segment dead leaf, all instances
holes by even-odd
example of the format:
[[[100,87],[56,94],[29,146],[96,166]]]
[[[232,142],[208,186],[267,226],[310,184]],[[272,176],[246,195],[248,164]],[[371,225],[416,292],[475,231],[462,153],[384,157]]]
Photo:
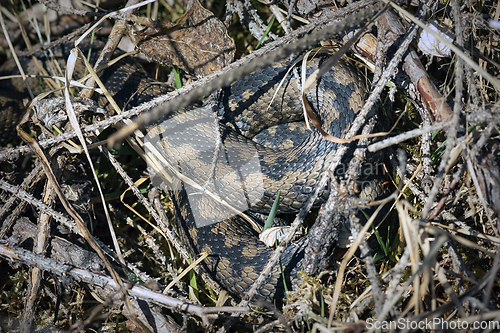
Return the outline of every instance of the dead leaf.
[[[232,62],[235,51],[235,44],[233,40],[228,34],[225,25],[211,12],[203,7],[198,0],[194,0],[192,6],[180,20],[174,25],[166,23],[158,23],[154,29],[150,28],[143,32],[136,33],[133,38],[139,51],[152,61],[168,66],[175,65],[184,70],[197,76],[203,76],[220,69]]]

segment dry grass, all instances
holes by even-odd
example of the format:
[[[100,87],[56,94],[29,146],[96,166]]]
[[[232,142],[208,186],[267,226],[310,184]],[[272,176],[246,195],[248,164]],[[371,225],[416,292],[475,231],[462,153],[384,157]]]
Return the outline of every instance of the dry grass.
[[[35,157],[23,153],[18,140],[12,140],[9,152],[13,154],[9,161],[2,157],[0,201],[5,208],[10,198],[11,206],[0,214],[1,227],[0,326],[3,330],[28,332],[47,325],[53,320],[58,298],[60,306],[54,330],[81,331],[147,331],[151,322],[143,318],[144,305],[136,299],[152,301],[146,310],[155,315],[158,331],[224,331],[232,313],[240,314],[231,331],[305,331],[322,332],[371,330],[376,323],[385,333],[395,328],[383,326],[400,324],[401,331],[411,331],[417,325],[443,322],[459,331],[477,325],[477,331],[498,331],[500,323],[498,271],[500,266],[498,217],[500,213],[500,153],[498,99],[499,82],[498,31],[488,26],[488,19],[498,19],[500,4],[491,2],[459,4],[434,0],[421,8],[408,5],[402,7],[418,16],[425,12],[426,24],[432,19],[454,36],[455,49],[448,56],[432,58],[417,50],[420,60],[443,99],[437,100],[419,92],[406,73],[420,70],[397,59],[398,48],[404,61],[405,49],[390,45],[391,39],[372,28],[379,51],[360,58],[375,65],[373,73],[363,66],[367,76],[374,79],[372,100],[389,114],[384,121],[396,126],[391,133],[378,139],[392,138],[383,161],[393,193],[392,200],[379,204],[385,208],[364,226],[351,219],[351,232],[357,237],[348,250],[337,250],[329,267],[316,276],[301,275],[282,309],[250,306],[250,310],[233,298],[228,298],[212,281],[191,272],[176,280],[190,266],[185,253],[178,253],[175,236],[164,226],[170,215],[170,200],[161,192],[153,191],[145,174],[146,164],[128,142],[108,153],[89,145],[89,157],[65,151],[56,155],[63,170],[57,176],[61,183],[80,193],[72,204],[82,203],[78,212],[91,232],[76,231],[64,208],[51,190]],[[237,47],[236,57],[253,52],[265,23],[277,8],[255,2],[263,27],[233,23],[228,30]],[[124,292],[109,288],[111,277],[101,286],[98,271],[106,272],[101,259],[85,244],[94,237],[113,262],[117,277],[125,277],[142,290],[123,285],[136,298],[123,302]],[[50,239],[49,251],[71,252],[57,249],[65,244],[87,250],[83,255],[90,258],[81,272],[52,268],[68,259],[53,258],[43,262]],[[10,7],[3,7],[5,24],[15,47],[24,50],[21,34],[16,30],[17,20],[6,12],[18,12],[30,39],[37,39],[37,28],[29,23],[22,2]],[[184,12],[179,5],[159,2],[158,16],[177,20]],[[96,187],[89,196],[92,175],[89,159],[102,186],[109,215],[107,219]],[[417,44],[419,32],[406,27],[396,43]],[[104,40],[114,23],[105,20],[100,29],[88,30]],[[222,18],[222,3],[211,2],[204,5]],[[62,31],[68,16],[63,15],[52,24],[52,29]],[[285,35],[285,29],[275,23],[271,30],[277,36]],[[169,299],[153,292],[169,285]],[[141,9],[139,16],[149,15],[157,9],[153,6]],[[107,129],[97,137],[101,140],[108,139],[113,130]],[[205,307],[182,308],[187,300]],[[38,32],[43,32],[43,15],[38,15]],[[191,77],[183,75],[184,84],[191,85]],[[395,8],[396,17],[409,14]],[[292,19],[292,28],[304,24]],[[163,75],[174,81],[168,68]],[[55,210],[65,215],[56,221]],[[370,223],[379,229],[378,239]],[[86,22],[81,19],[71,30]],[[349,53],[352,58],[359,59],[359,54]],[[438,107],[442,100],[449,108]],[[398,134],[409,136],[397,141]],[[392,65],[400,71],[395,77]],[[6,38],[1,44],[7,52]],[[226,312],[217,312],[224,304]],[[380,32],[384,29],[380,22],[377,27]],[[86,117],[85,122],[99,122]],[[7,192],[9,184],[17,187]],[[444,326],[433,326],[437,332]],[[411,135],[419,127],[422,132]],[[55,238],[63,240],[55,246]],[[30,135],[39,133],[35,127]],[[21,256],[22,247],[28,252]]]

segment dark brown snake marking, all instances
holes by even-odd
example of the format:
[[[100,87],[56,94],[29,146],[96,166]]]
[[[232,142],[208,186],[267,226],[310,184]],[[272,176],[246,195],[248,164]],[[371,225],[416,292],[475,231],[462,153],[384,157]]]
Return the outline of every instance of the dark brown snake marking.
[[[163,123],[149,129],[149,139],[169,148],[167,156],[180,169],[201,184],[211,184],[206,187],[226,199],[243,184],[244,193],[242,205],[249,207],[247,215],[262,225],[259,213],[267,214],[279,189],[281,190],[280,213],[297,212],[313,193],[319,175],[328,165],[337,145],[325,139],[315,130],[295,141],[287,138],[273,147],[266,147],[268,138],[273,137],[291,122],[299,121],[302,116],[299,85],[293,75],[289,75],[273,99],[276,89],[290,66],[286,63],[268,67],[236,82],[230,87],[223,90],[216,104],[195,110],[199,117],[192,118],[191,110],[177,112],[167,120],[183,119],[174,126],[184,126],[191,121],[196,123],[192,128],[200,135],[183,137],[182,143],[175,142],[180,136],[166,130]],[[186,195],[186,184],[178,184],[169,190],[175,206],[176,222],[175,227],[182,240],[193,256],[205,251],[210,255],[203,263],[204,268],[225,288],[235,295],[240,296],[249,288],[269,259],[272,250],[259,240],[257,231],[238,215],[201,227],[196,227],[194,210],[209,215],[210,211],[217,213],[222,208],[200,195],[194,200]],[[318,83],[308,92],[308,99],[321,120],[323,128],[333,135],[339,137],[349,128],[364,100],[366,89],[355,69],[344,62],[340,62],[320,79]],[[162,85],[156,85],[132,60],[124,60],[104,72],[102,80],[120,106],[135,106],[167,91]],[[216,131],[220,136],[222,145],[215,169],[195,155],[186,153],[186,147],[200,152],[207,149],[196,147],[215,138],[206,134],[214,130],[203,128],[211,125],[211,121],[199,122],[200,113],[202,118],[208,115],[216,114],[220,125]],[[289,286],[289,277],[295,275],[300,266],[305,242],[304,238],[289,246],[283,255],[281,262]],[[278,266],[260,290],[258,298],[269,299],[281,299],[283,295],[283,280]],[[241,176],[241,170],[235,167],[228,156],[236,154],[243,161],[257,158],[259,168]],[[322,59],[316,59],[308,67],[308,75],[314,70]],[[14,109],[7,108],[4,100],[4,110],[0,115],[15,114]],[[261,179],[257,182],[251,180],[256,173]],[[233,175],[235,170],[242,178],[235,180]],[[320,197],[325,197],[328,193],[326,188]],[[236,198],[231,203],[238,203],[242,198]],[[30,67],[29,61],[25,60],[23,65]],[[2,87],[13,83],[3,81]],[[212,176],[217,182],[210,182]]]

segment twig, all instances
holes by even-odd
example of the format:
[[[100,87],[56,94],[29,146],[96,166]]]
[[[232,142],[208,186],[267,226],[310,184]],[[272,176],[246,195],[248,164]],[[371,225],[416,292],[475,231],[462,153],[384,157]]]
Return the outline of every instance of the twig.
[[[441,209],[448,198],[452,191],[455,187],[460,181],[462,176],[465,171],[465,163],[462,163],[457,171],[454,173],[453,178],[451,182],[443,196],[433,210],[429,217],[429,221],[435,219],[438,215]]]
[[[60,4],[53,0],[41,0],[40,2],[44,4],[47,8],[51,9],[56,12],[62,14],[76,15],[81,16],[85,16],[89,14],[89,12],[84,10],[80,10],[73,8],[62,6]],[[96,14],[94,13],[90,13],[94,15]]]
[[[375,263],[369,246],[364,235],[360,236],[356,233],[352,233],[354,238],[360,237],[360,241],[359,246],[361,257],[366,266],[367,276],[371,286],[372,290],[372,297],[374,301],[375,307],[375,311],[374,311],[377,316],[380,316],[382,310],[385,303],[385,296],[382,290],[379,278],[375,267]],[[354,211],[350,216],[349,221],[351,226],[351,230],[356,229],[357,232],[362,229],[359,220],[359,218]]]
[[[278,48],[283,44],[289,43],[303,34],[307,33],[316,27],[316,25],[332,25],[336,23],[334,20],[347,15],[348,17],[355,16],[355,11],[365,7],[372,2],[367,0],[355,3],[335,13],[332,17],[328,17],[318,21],[314,24],[310,24],[299,29],[273,43],[267,45],[248,56],[230,65],[225,68],[181,88],[159,97],[126,111],[91,125],[86,126],[80,130],[84,133],[104,128],[110,125],[113,125],[125,119],[129,119],[140,114],[151,110],[161,104],[172,101],[179,97],[184,95],[205,85],[210,85],[211,81],[216,79],[220,76],[227,76],[228,72],[233,69],[248,63],[250,60],[264,56],[269,52]],[[76,136],[73,129],[72,130],[52,138],[40,141],[39,145],[44,148],[50,145],[62,142]],[[15,148],[11,148],[0,150],[0,161],[11,158],[13,155],[29,153],[30,149],[27,145]],[[367,15],[378,8],[371,8],[363,12]],[[341,27],[333,30],[337,30],[342,31]]]
[[[250,32],[256,40],[260,41],[264,35],[266,30],[266,24],[262,20],[258,14],[257,11],[249,0],[245,0],[241,1],[240,0],[236,0],[232,2],[239,17],[240,21],[243,25],[247,26]],[[279,38],[273,32],[269,32],[268,35],[273,41]],[[251,17],[247,17],[249,13]],[[270,38],[266,38],[265,41],[266,41]]]
[[[13,194],[17,198],[27,202],[32,205],[44,212],[48,214],[57,221],[61,223],[67,227],[73,232],[81,236],[82,236],[80,232],[73,221],[68,218],[59,212],[54,210],[27,192],[16,186],[10,184],[0,179],[0,189],[7,191]]]
[[[29,57],[41,52],[52,49],[53,48],[64,43],[69,42],[75,38],[80,35],[96,22],[93,21],[86,24],[72,32],[52,42],[40,46],[27,51],[21,51],[17,52],[18,56]]]
[[[120,289],[114,280],[107,276],[74,267],[45,257],[15,246],[10,246],[4,241],[0,240],[0,256],[10,260],[22,263],[31,267],[37,267],[43,270],[48,271],[60,276],[69,276],[78,281],[98,286],[116,291]],[[235,312],[240,313],[249,311],[249,307],[205,307],[185,302],[150,290],[144,287],[135,285],[127,285],[127,291],[130,296],[134,297],[179,311],[194,314],[198,316],[208,325],[208,315],[222,312]]]
[[[32,327],[34,320],[34,312],[36,304],[36,300],[42,277],[42,271],[37,267],[32,267],[30,274],[30,282],[25,302],[25,306],[20,327],[20,332],[24,333],[28,333],[32,331]],[[38,228],[36,236],[34,240],[33,252],[37,254],[43,255],[48,245],[47,243],[50,232],[50,216],[43,212],[39,217],[37,226]],[[45,192],[42,200],[45,204],[49,205],[54,203],[55,196],[55,192],[49,184],[46,184],[45,188]]]
[[[3,239],[19,215],[26,205],[26,201],[22,201],[17,207],[16,205],[15,211],[4,220],[3,219],[2,227],[0,230],[0,239]],[[21,189],[33,188],[36,181],[43,175],[42,168],[40,164],[36,164],[29,174],[29,175],[24,178],[22,184],[18,186]],[[9,198],[0,209],[0,221],[4,215],[11,209],[17,198],[15,195],[9,196]]]
[[[375,152],[388,147],[418,136],[424,135],[424,134],[447,128],[454,123],[451,121],[442,122],[438,123],[428,126],[426,126],[420,129],[411,130],[396,136],[372,144],[368,147],[368,151]]]
[[[455,142],[457,137],[457,132],[460,127],[459,123],[460,119],[460,115],[462,108],[463,78],[463,62],[460,56],[457,60],[455,67],[455,102],[450,127],[448,127],[446,148],[443,154],[433,186],[429,194],[422,212],[422,218],[427,218],[441,186],[447,168],[452,150],[455,146]],[[453,14],[455,18],[456,34],[458,45],[463,45],[459,5],[455,0],[453,7]]]

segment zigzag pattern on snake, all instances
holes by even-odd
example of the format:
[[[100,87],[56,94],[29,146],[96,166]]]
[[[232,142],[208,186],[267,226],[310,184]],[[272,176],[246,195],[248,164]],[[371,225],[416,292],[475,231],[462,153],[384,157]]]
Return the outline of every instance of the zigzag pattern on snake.
[[[227,213],[227,207],[200,193],[199,188],[175,176],[176,171],[182,174],[236,207],[238,211],[243,211],[258,224],[262,224],[260,214],[267,214],[279,190],[281,190],[279,213],[295,213],[310,197],[318,180],[318,175],[327,168],[338,144],[326,140],[315,130],[304,132],[300,123],[303,118],[300,85],[294,76],[287,73],[291,63],[287,62],[268,67],[236,82],[222,91],[216,103],[204,107],[178,111],[166,118],[164,122],[150,128],[147,140],[153,143],[175,169],[171,175],[168,191],[173,199],[176,216],[174,226],[182,240],[193,256],[205,251],[210,255],[203,263],[204,268],[226,289],[238,297],[249,288],[269,259],[272,251],[258,239],[258,232],[238,215]],[[366,88],[355,69],[341,60],[308,91],[307,97],[325,129],[334,136],[341,137],[349,128],[365,98]],[[163,86],[155,84],[133,60],[122,60],[104,72],[102,80],[119,105],[133,107],[169,90]],[[288,247],[281,260],[286,278],[295,275],[300,266],[306,239],[305,236]],[[280,270],[277,266],[259,292],[258,298],[270,300],[283,297],[283,281]],[[320,57],[308,64],[308,76],[324,58]],[[292,127],[303,134],[295,138],[282,134]],[[30,62],[25,60],[26,71],[33,73]],[[269,140],[280,136],[281,140],[276,143]],[[329,194],[326,188],[320,197],[324,198]],[[70,50],[63,45],[62,56]],[[215,153],[218,157],[212,166]]]

